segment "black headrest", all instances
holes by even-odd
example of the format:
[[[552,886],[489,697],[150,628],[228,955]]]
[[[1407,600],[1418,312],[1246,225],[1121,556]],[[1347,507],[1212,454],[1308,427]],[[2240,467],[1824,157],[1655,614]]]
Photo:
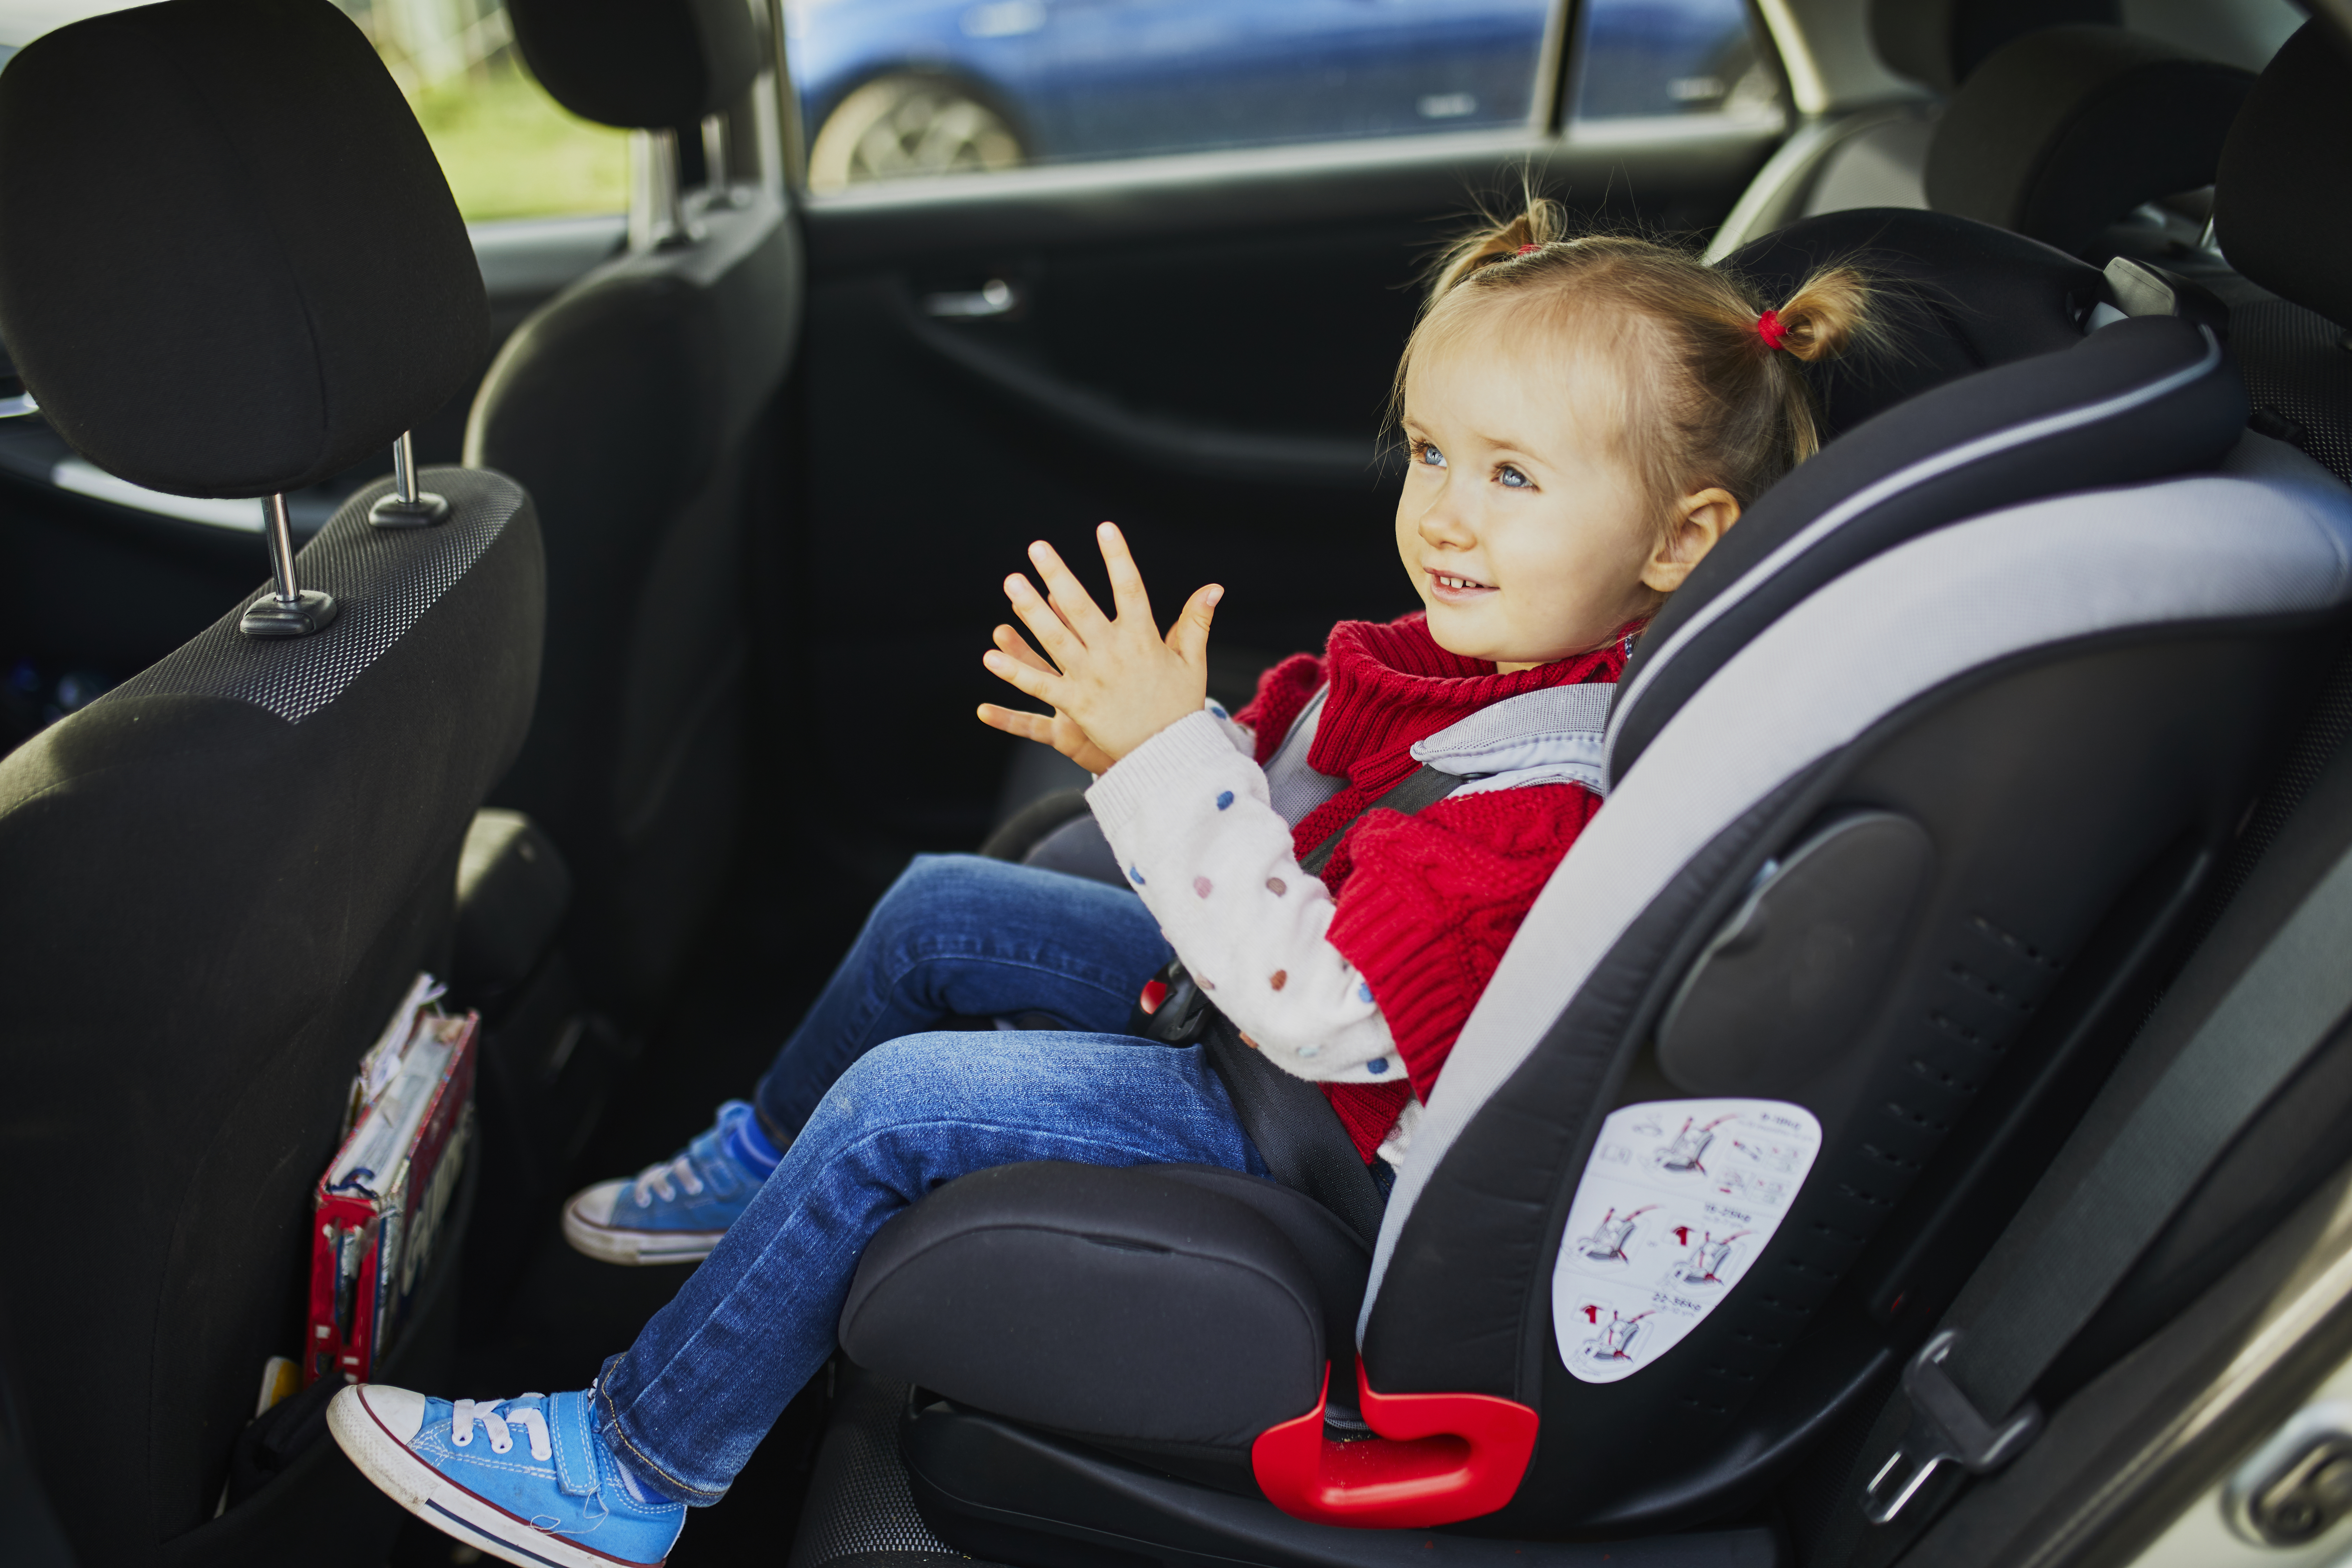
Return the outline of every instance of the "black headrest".
[[[299,488],[346,468],[426,418],[474,378],[488,348],[487,299],[467,232],[425,137],[362,34],[327,0],[177,0],[87,19],[37,39],[0,72],[0,335],[56,431],[99,467],[157,490],[242,498]]]
[[[2352,326],[2352,68],[2318,20],[2304,26],[2266,66],[2228,138],[2216,184],[2215,234],[2231,265],[2248,279],[2342,326]]]
[[[1614,784],[1706,679],[1782,614],[1832,579],[1911,539],[1981,513],[2076,490],[2137,483],[2212,467],[2242,437],[2248,405],[2243,385],[2210,331],[2173,316],[2151,316],[2116,321],[2058,353],[1991,369],[1889,410],[1800,466],[1755,503],[1644,631],[1612,697],[1609,777]]]
[[[1953,97],[1934,133],[1924,176],[1931,206],[2020,232],[2074,254],[2091,247],[2105,227],[2147,201],[2212,184],[2225,139],[2255,79],[2252,73],[2119,28],[2083,26],[2040,30],[2007,45],[1987,59]]]
[[[1896,404],[1979,370],[2070,347],[2080,340],[2083,321],[2098,300],[2101,274],[2078,259],[2004,230],[1943,214],[1893,208],[1845,210],[1806,219],[1753,241],[1720,265],[1750,282],[1769,303],[1787,300],[1809,272],[1835,261],[1856,265],[1877,280],[1893,344],[1888,353],[1806,365],[1827,440]]]
[[[2013,39],[2038,28],[2074,23],[2116,24],[2121,20],[2119,0],[1873,0],[1869,20],[1872,44],[1882,63],[1941,92],[1950,92],[1991,54]]]
[[[525,60],[542,86],[566,108],[585,118],[616,127],[655,129],[689,126],[731,104],[750,87],[765,64],[758,28],[746,0],[509,0],[508,13]]]

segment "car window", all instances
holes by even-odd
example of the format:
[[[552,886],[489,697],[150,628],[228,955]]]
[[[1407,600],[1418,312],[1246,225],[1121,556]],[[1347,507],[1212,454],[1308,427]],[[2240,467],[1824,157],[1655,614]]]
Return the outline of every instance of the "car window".
[[[583,120],[558,105],[528,72],[515,46],[505,5],[497,0],[334,0],[370,38],[425,129],[464,217],[470,222],[523,217],[622,212],[628,206],[628,133]]]
[[[810,188],[821,191],[898,176],[989,172],[1032,164],[1323,141],[1527,126],[1554,112],[1545,84],[1548,32],[1563,8],[1550,0],[786,0],[788,57],[803,115]],[[1779,79],[1744,0],[1589,0],[1580,6],[1572,114],[1588,120],[1732,113],[1779,118]]]

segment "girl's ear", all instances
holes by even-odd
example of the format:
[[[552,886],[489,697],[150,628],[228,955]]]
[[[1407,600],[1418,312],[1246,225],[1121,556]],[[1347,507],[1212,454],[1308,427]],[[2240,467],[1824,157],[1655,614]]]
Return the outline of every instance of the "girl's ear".
[[[1682,498],[1674,506],[1675,520],[1643,566],[1639,578],[1645,586],[1659,594],[1672,594],[1741,516],[1740,502],[1725,489],[1712,487]]]

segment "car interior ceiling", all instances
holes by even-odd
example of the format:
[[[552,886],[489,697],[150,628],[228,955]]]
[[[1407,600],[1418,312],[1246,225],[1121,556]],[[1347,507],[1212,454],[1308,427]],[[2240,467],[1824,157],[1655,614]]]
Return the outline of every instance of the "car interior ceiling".
[[[1897,283],[1910,353],[1872,375],[1816,380],[1831,439],[1699,575],[1627,670],[1612,780],[1734,688],[1750,643],[1804,626],[1807,605],[1980,515],[2088,487],[2228,483],[2283,495],[2352,478],[2352,302],[2330,258],[2342,256],[2352,72],[2322,22],[2257,71],[2125,26],[2112,0],[2028,7],[1986,0],[1866,8],[1874,59],[1777,145],[1738,128],[1649,144],[1570,136],[1430,138],[795,196],[784,183],[772,40],[739,6],[698,4],[691,66],[625,47],[551,0],[512,5],[517,37],[538,75],[579,113],[635,130],[724,114],[732,194],[703,192],[705,154],[677,137],[682,244],[632,247],[619,217],[480,230],[453,274],[455,207],[414,196],[421,139],[375,144],[364,194],[304,165],[298,148],[264,175],[318,233],[358,243],[388,209],[404,217],[373,286],[398,333],[343,351],[404,367],[341,420],[331,461],[292,467],[189,411],[263,404],[257,364],[142,363],[151,381],[77,431],[0,422],[0,626],[44,684],[0,691],[0,744],[65,773],[108,748],[154,770],[37,820],[27,797],[0,794],[1,975],[102,991],[127,952],[142,979],[89,1015],[29,1005],[6,1056],[40,1047],[62,1063],[32,1079],[56,1126],[0,1142],[13,1181],[103,1123],[75,1049],[142,1041],[141,998],[194,1001],[154,1084],[231,1129],[325,1111],[410,973],[423,966],[485,1013],[479,1157],[402,1365],[456,1388],[580,1386],[677,1288],[662,1268],[616,1270],[570,1251],[555,1205],[580,1183],[672,1152],[764,1065],[885,886],[914,853],[990,851],[1046,864],[1046,832],[1083,824],[1070,770],[975,723],[994,584],[1037,535],[1124,527],[1152,582],[1225,584],[1211,693],[1245,701],[1259,672],[1336,622],[1412,608],[1382,554],[1399,479],[1376,440],[1416,267],[1461,222],[1467,193],[1533,178],[1599,224],[1705,237],[1767,286],[1853,257]],[[843,1321],[847,1354],[793,1403],[737,1486],[686,1531],[678,1563],[940,1568],[968,1557],[1038,1567],[1267,1563],[1268,1568],[1444,1559],[1806,1565],[1872,1559],[1855,1545],[1857,1457],[1883,1450],[1899,1373],[2078,1128],[2144,1067],[2141,1027],[2249,963],[2303,888],[2282,866],[2338,853],[2352,820],[2352,667],[2339,603],[2071,633],[2063,658],[2019,646],[1871,709],[1801,774],[1728,804],[1512,1081],[1580,1109],[1516,1144],[1475,1122],[1372,1269],[1364,1345],[1410,1392],[1472,1386],[1621,1436],[1620,1453],[1575,1466],[1542,1448],[1512,1510],[1482,1526],[1353,1533],[1276,1515],[1217,1422],[1265,1425],[1288,1387],[1238,1389],[1173,1351],[1155,1368],[1115,1331],[1185,1296],[1183,1275],[1097,1288],[1070,1234],[1108,1234],[1157,1203],[1289,1236],[1332,1320],[1315,1342],[1344,1363],[1369,1254],[1284,1190],[1238,1195],[1200,1177],[1136,1175],[1125,1198],[1047,1173],[956,1184],[876,1247]],[[0,1539],[10,1562],[449,1562],[448,1543],[330,1474],[341,1462],[312,1426],[239,1431],[292,1229],[257,1219],[218,1259],[192,1258],[171,1205],[137,1244],[192,1321],[169,1328],[216,1354],[201,1376],[123,1362],[111,1404],[154,1437],[159,1482],[97,1523],[45,1458],[79,1376],[57,1303],[0,1288]],[[1700,1081],[1826,1106],[1815,1229],[1849,1228],[1796,1351],[1750,1352],[1765,1318],[1727,1311],[1710,1366],[1733,1395],[1568,1377],[1528,1282],[1593,1141],[1582,1110],[1664,1098]],[[1906,1563],[2007,1562],[2182,1393],[2146,1369],[2210,1365],[2332,1198],[2352,1060],[2340,1040],[2314,1057],[2238,1140],[2036,1389],[2056,1431],[2087,1434],[1971,1489],[1947,1483]],[[1805,1093],[1757,1087],[1710,1016],[1747,1025],[1770,1009],[1721,937],[1759,907],[1808,916],[1856,888],[1990,931],[1986,910],[2030,908],[2040,951],[2006,931],[1968,960],[2024,998],[1966,1093],[1960,1068],[1870,1017],[1941,1014],[1928,934],[1864,998]],[[316,579],[448,583],[271,752],[226,709],[255,538],[59,487],[54,468],[76,448],[163,491],[291,491]],[[356,565],[394,431],[411,428],[428,488],[446,493],[474,554]],[[234,1160],[182,1141],[173,1179],[224,1212],[281,1203],[319,1163],[310,1132]],[[246,32],[253,0],[188,0],[189,42],[230,76],[333,65],[341,45]],[[1961,479],[1838,510],[1944,450],[2070,411],[2126,406]],[[1084,1319],[1032,1360],[996,1349],[1017,1336],[982,1311],[956,1321],[926,1268],[1006,1269],[1005,1310]],[[287,798],[316,806],[302,867],[259,869],[283,825],[248,803],[203,855],[184,852],[190,803]],[[169,302],[92,302],[16,233],[0,234],[0,271],[44,277],[128,343],[165,336]],[[1510,1350],[1412,1359],[1407,1328],[1508,1300]],[[141,704],[240,763],[162,757],[107,735]],[[241,1035],[239,1076],[269,1103],[206,1100],[194,1056]],[[1436,1229],[1497,1237],[1519,1273],[1461,1264],[1441,1280]],[[960,1259],[961,1237],[1013,1217],[1045,1237],[1034,1256]],[[1129,1386],[1113,1431],[1071,1415],[1064,1383]],[[175,207],[163,172],[134,237],[228,226]],[[1910,1142],[1860,1130],[1890,1096],[1944,1119]],[[1884,1145],[1907,1171],[1861,1210],[1832,1210]],[[0,197],[74,212],[68,195],[0,165]],[[40,709],[69,674],[113,694],[52,723]],[[203,437],[159,457],[134,412],[163,409]],[[35,376],[56,323],[0,323]],[[252,919],[259,939],[201,941],[169,922]],[[325,1521],[365,1517],[348,1555],[318,1553]],[[1012,303],[966,318],[941,303],[1002,285]],[[2011,761],[1989,797],[1950,759]],[[324,942],[325,910],[364,910],[357,933]],[[1520,1236],[1475,1206],[1508,1189]]]

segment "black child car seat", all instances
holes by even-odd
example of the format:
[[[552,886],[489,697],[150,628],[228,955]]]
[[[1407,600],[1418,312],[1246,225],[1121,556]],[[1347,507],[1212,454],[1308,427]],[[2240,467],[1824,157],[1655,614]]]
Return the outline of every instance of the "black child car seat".
[[[389,484],[364,488],[258,595],[159,663],[0,760],[1,1178],[9,1187],[0,1289],[21,1436],[83,1565],[315,1563],[323,1542],[353,1555],[387,1545],[401,1516],[322,1442],[218,1517],[232,1451],[271,1354],[300,1355],[314,1184],[334,1151],[356,1064],[422,968],[446,975],[460,848],[476,809],[520,744],[538,673],[542,589],[538,529],[527,494],[499,475],[443,468],[425,476],[450,510],[435,527],[376,529],[368,515]],[[56,429],[90,459],[141,484],[184,495],[272,497],[383,450],[468,382],[487,342],[487,304],[464,227],[425,137],[362,33],[324,0],[177,0],[74,23],[26,47],[0,76],[0,331]],[[392,1365],[429,1383],[445,1358],[463,1187]]]
[[[913,1500],[945,1543],[1002,1563],[1367,1563],[1405,1559],[1769,1563],[1780,1539],[1747,1513],[1848,1412],[1867,1414],[2042,1168],[2050,1138],[2095,1084],[2304,705],[2352,597],[2352,496],[2295,450],[2244,431],[2245,397],[2211,331],[2169,314],[2082,331],[2095,273],[2002,235],[1979,254],[2028,247],[2026,272],[1986,294],[2037,297],[2013,343],[2050,331],[2070,345],[1939,380],[1868,419],[1849,384],[1844,433],[1755,506],[1643,637],[1610,715],[1609,803],[1553,876],[1462,1034],[1365,1258],[1299,1194],[1222,1173],[1028,1164],[954,1182],[877,1235],[841,1321],[851,1359],[925,1392],[901,1436]],[[1947,373],[2000,334],[1948,350]],[[1978,313],[1952,268],[1957,317]]]

